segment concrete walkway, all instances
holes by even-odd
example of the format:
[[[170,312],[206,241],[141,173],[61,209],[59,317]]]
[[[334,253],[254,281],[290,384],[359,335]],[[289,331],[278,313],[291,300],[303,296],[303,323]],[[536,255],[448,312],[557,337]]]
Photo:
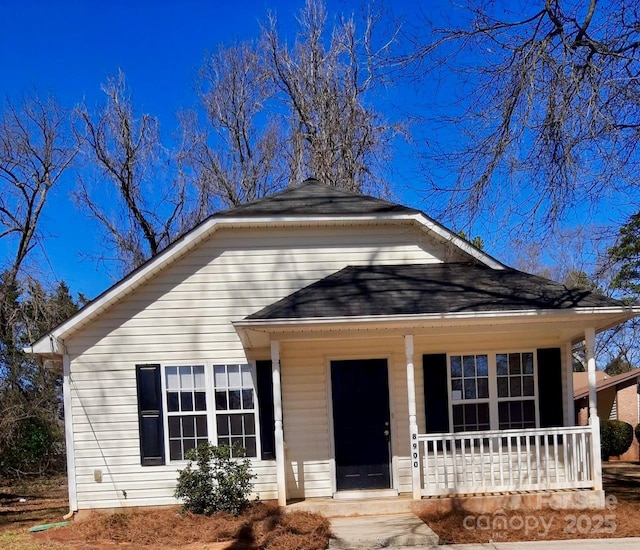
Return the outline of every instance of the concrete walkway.
[[[412,547],[427,548],[437,546],[439,538],[430,527],[413,514],[409,513],[377,516],[360,516],[331,518],[331,529],[334,535],[329,544],[329,549],[374,549],[379,548]]]

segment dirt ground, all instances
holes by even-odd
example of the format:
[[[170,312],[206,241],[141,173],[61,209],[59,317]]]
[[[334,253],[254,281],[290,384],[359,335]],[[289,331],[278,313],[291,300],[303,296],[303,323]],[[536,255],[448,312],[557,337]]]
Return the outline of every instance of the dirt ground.
[[[27,529],[36,525],[59,522],[68,510],[65,478],[52,478],[0,487],[0,548],[8,550],[118,550],[183,548],[189,550],[245,550],[261,547],[284,550],[321,547],[326,525],[312,517],[297,517],[289,526],[276,514],[265,510],[237,522],[217,523],[214,530],[210,519],[182,517],[170,510],[154,512],[143,517],[118,515],[92,520],[81,529],[75,527],[51,530],[38,534],[29,533]],[[617,502],[608,510],[552,511],[516,511],[506,514],[504,518],[473,516],[462,512],[422,518],[440,535],[442,543],[451,543],[582,538],[640,536],[640,464],[611,462],[603,465],[603,478],[607,495],[614,496]],[[306,530],[312,533],[310,546],[301,545],[299,534]],[[147,538],[162,536],[163,525],[168,534],[165,539]],[[188,534],[179,541],[175,536],[176,531]],[[140,545],[141,540],[149,541],[149,545]]]

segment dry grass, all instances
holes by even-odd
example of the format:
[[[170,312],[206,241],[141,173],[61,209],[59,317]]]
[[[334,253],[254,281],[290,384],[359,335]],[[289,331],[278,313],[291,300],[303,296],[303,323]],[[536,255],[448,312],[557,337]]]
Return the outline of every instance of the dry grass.
[[[61,476],[49,478],[40,478],[14,482],[0,487],[0,532],[9,529],[13,530],[38,524],[62,521],[62,516],[68,512],[66,477]]]

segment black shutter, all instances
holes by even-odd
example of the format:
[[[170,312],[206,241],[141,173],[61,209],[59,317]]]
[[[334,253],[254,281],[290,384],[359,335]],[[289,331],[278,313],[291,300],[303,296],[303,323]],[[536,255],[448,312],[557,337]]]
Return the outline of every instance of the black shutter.
[[[275,436],[274,413],[272,363],[270,360],[256,361],[257,384],[258,406],[260,422],[261,456],[262,460],[268,460],[275,459]]]
[[[561,364],[561,348],[537,349],[538,375],[538,397],[539,407],[540,427],[560,427],[564,424],[562,371]]]
[[[424,381],[423,381],[425,404],[426,424],[426,429],[427,433],[438,433],[449,432],[449,410],[447,376],[447,358],[446,354],[429,354],[423,356],[423,371]]]
[[[141,465],[148,466],[161,465],[165,464],[163,419],[162,411],[161,376],[161,365],[136,365],[137,394],[138,400],[139,424]]]

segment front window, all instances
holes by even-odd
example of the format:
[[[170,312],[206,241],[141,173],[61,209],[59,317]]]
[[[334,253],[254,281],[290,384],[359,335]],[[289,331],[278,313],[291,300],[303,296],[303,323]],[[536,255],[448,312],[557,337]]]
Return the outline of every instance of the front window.
[[[536,428],[535,407],[534,361],[532,351],[523,353],[501,353],[496,355],[497,390],[498,398],[498,429]]]
[[[248,364],[216,365],[164,365],[164,395],[166,415],[165,434],[169,459],[173,461],[183,461],[188,450],[208,441],[218,445],[228,445],[232,450],[232,456],[240,456],[257,457],[258,446],[257,437],[257,406],[252,367]]]
[[[238,456],[240,449],[244,449],[246,456],[257,457],[255,414],[256,410],[255,395],[251,365],[214,365],[215,402],[217,439],[218,445],[224,444],[232,447],[232,456]]]
[[[474,431],[490,429],[489,416],[489,380],[488,357],[485,353],[480,355],[454,355],[450,357],[451,398],[454,403],[452,407],[454,431]]]
[[[193,366],[166,366],[165,372],[169,451],[170,460],[183,460],[187,451],[208,440],[206,393],[205,368],[202,364]]]
[[[512,352],[510,353],[453,354],[449,356],[449,374],[451,413],[451,427],[454,432],[469,431],[484,431],[492,429],[536,428],[536,401],[535,362],[533,352]]]

